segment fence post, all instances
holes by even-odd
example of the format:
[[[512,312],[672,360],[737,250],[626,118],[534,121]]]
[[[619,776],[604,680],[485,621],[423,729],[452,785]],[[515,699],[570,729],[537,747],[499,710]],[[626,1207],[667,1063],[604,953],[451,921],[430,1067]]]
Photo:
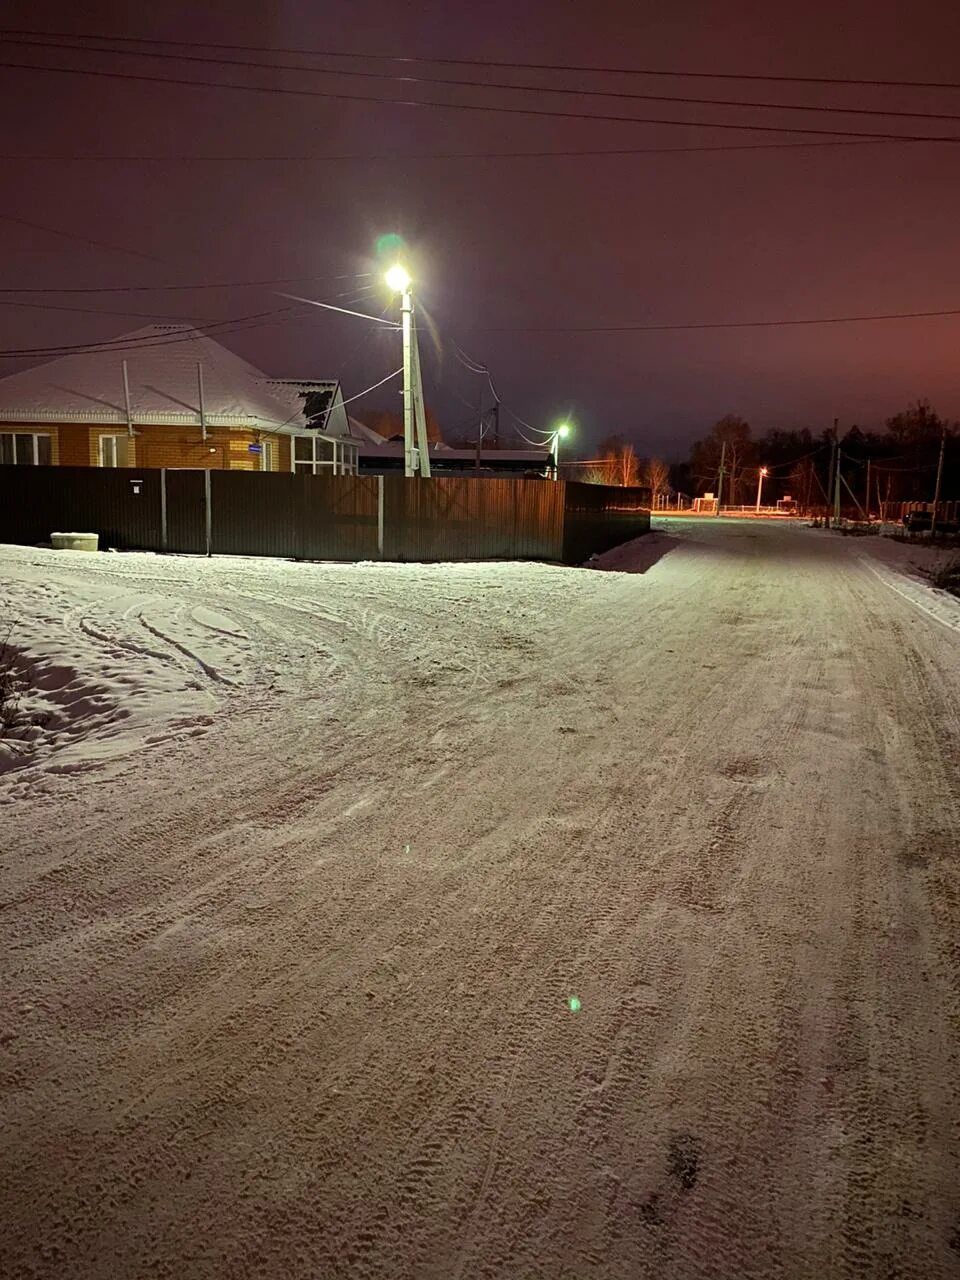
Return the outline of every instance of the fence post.
[[[384,554],[384,477],[381,473],[377,478],[378,482],[378,508],[377,541],[379,557],[383,560]]]
[[[168,539],[167,530],[167,501],[166,478],[166,468],[160,468],[160,504],[161,526],[161,550],[166,551]]]
[[[211,470],[207,467],[204,472],[205,479],[204,488],[205,523],[205,532],[206,554],[209,558],[211,554],[212,534]]]

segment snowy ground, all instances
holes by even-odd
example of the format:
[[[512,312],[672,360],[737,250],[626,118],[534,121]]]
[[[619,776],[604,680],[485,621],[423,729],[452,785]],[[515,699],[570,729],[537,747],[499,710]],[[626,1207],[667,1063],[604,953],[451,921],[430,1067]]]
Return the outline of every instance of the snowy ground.
[[[32,743],[6,751],[0,776],[0,1275],[54,1277],[388,1277],[398,1280],[632,1280],[639,1277],[946,1277],[960,1272],[960,871],[960,603],[912,577],[905,550],[779,523],[673,519],[651,537],[602,558],[611,573],[532,565],[340,566],[0,549],[0,599],[53,717]]]

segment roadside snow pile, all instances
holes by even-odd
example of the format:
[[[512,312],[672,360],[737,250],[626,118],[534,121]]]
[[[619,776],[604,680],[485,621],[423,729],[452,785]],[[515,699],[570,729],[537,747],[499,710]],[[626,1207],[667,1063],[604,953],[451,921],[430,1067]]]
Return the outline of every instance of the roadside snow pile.
[[[208,726],[215,703],[206,685],[218,674],[204,659],[190,654],[183,626],[164,625],[175,606],[151,594],[132,594],[107,577],[100,581],[85,579],[72,553],[3,547],[0,613],[6,633],[15,713],[0,734],[0,771],[38,765],[46,772],[69,772],[98,767],[138,749]]]
[[[897,541],[886,538],[864,540],[864,553],[860,557],[861,562],[894,592],[907,600],[923,613],[955,631],[960,631],[960,600],[954,595],[933,585],[931,577],[956,558],[956,550]]]

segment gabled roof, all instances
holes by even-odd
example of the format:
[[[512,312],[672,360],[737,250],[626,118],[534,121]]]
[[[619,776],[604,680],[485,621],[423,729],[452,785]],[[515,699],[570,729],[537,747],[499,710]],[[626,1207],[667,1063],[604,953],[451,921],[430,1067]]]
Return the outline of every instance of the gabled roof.
[[[200,402],[197,365],[202,366],[205,419],[209,426],[247,426],[261,429],[294,431],[307,426],[301,389],[333,388],[331,399],[339,397],[339,383],[277,382],[206,334],[190,325],[150,325],[136,330],[94,350],[69,354],[0,379],[0,421],[126,423],[122,360],[127,362],[131,409],[134,424],[200,425]]]
[[[358,420],[348,415],[348,422],[350,435],[360,440],[363,444],[379,446],[385,443],[384,437],[374,430]]]

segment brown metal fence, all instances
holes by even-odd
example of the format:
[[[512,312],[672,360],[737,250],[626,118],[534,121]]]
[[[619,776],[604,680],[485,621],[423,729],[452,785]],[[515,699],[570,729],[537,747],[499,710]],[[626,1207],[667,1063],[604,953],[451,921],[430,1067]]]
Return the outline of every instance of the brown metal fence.
[[[565,563],[582,563],[592,555],[601,553],[650,530],[650,490],[645,488],[627,488],[572,482],[566,482],[563,546],[562,557]]]
[[[530,559],[578,563],[650,528],[647,491],[532,479],[440,477],[427,481],[396,476],[346,477],[218,471],[1,466],[0,471],[0,542],[31,544],[48,542],[53,532],[97,532],[104,547],[202,554],[258,555],[348,561],[371,559],[418,561],[494,559]]]

